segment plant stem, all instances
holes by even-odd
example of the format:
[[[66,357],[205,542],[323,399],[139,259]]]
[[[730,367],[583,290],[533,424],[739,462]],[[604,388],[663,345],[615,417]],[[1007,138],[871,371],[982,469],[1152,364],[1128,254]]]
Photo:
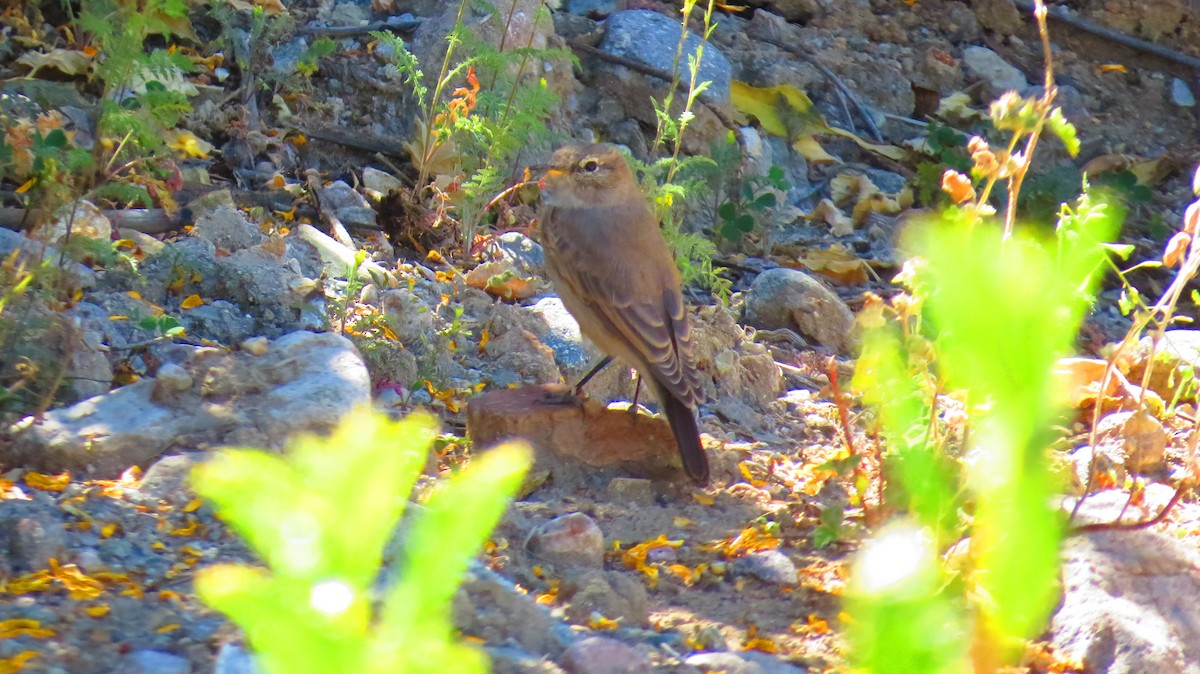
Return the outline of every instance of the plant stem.
[[[423,144],[426,156],[419,169],[418,178],[414,186],[413,201],[417,201],[418,197],[423,190],[428,176],[428,161],[431,157],[431,152],[433,129],[434,109],[439,101],[447,79],[447,74],[453,53],[458,39],[453,31],[447,37],[447,49],[435,88],[434,94],[430,100],[428,106]],[[465,12],[467,0],[460,0],[458,11],[455,23],[455,31],[462,25],[462,18]]]

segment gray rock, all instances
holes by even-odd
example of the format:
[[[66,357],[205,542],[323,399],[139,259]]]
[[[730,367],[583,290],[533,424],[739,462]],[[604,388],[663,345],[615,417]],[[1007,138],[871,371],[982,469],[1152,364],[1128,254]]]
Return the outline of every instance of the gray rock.
[[[558,383],[562,378],[552,349],[541,342],[534,334],[522,329],[513,329],[490,341],[484,348],[485,353],[494,358],[497,366],[515,371],[524,381],[536,383]]]
[[[532,595],[517,590],[511,582],[480,564],[473,564],[452,603],[456,626],[465,634],[480,638],[491,644],[507,644],[531,653],[543,653],[554,657],[560,654],[575,638],[569,626],[553,616],[547,608],[536,603]]]
[[[565,613],[567,619],[576,624],[585,624],[596,614],[606,618],[620,621],[623,626],[646,626],[649,619],[647,591],[641,581],[621,572],[605,572],[593,568],[566,580],[562,587],[562,596],[568,603]]]
[[[214,667],[214,674],[258,674],[259,670],[252,656],[239,646],[229,643],[224,643],[219,650]]]
[[[231,192],[227,189],[222,189],[208,192],[188,202],[187,207],[195,218],[205,217],[217,210],[226,209],[236,209],[237,207],[233,200]]]
[[[152,499],[178,504],[185,503],[191,499],[193,493],[189,486],[190,475],[193,469],[204,462],[204,455],[197,453],[187,453],[163,457],[154,463],[146,471],[137,491]]]
[[[718,671],[728,674],[765,674],[764,670],[756,663],[747,661],[735,653],[721,652],[714,652],[710,653],[699,653],[686,658],[685,663],[694,667],[703,672]]]
[[[1050,643],[1062,660],[1082,662],[1086,671],[1119,673],[1158,672],[1200,673],[1200,605],[1193,599],[1200,594],[1200,556],[1193,545],[1150,529],[1131,531],[1100,531],[1069,537],[1064,543],[1062,572],[1063,600],[1050,624]],[[1129,498],[1117,489],[1090,496],[1081,510],[1082,522],[1114,521]],[[1146,515],[1133,505],[1126,518],[1140,518]]]
[[[183,364],[195,381],[203,381],[205,386],[172,393],[173,387],[159,387],[153,378],[146,378],[105,395],[47,413],[40,424],[30,416],[10,429],[18,436],[10,449],[0,452],[0,461],[10,464],[26,464],[54,472],[66,469],[114,478],[131,465],[148,463],[172,447],[228,444],[281,447],[293,433],[328,431],[347,412],[370,401],[370,383],[365,365],[354,346],[341,335],[296,332],[275,340],[266,356],[212,349],[196,349]]]
[[[542,525],[532,532],[526,542],[526,548],[533,554],[545,561],[567,567],[601,568],[603,564],[604,546],[604,536],[596,522],[590,517],[583,513],[576,512],[558,517]]]
[[[730,566],[730,571],[735,575],[752,576],[768,583],[779,585],[795,585],[798,581],[798,573],[794,564],[788,556],[777,550],[768,550],[749,553],[734,560]]]
[[[364,189],[371,190],[385,195],[402,186],[402,182],[397,178],[386,172],[370,167],[364,167],[362,177]]]
[[[273,71],[284,74],[291,74],[295,72],[300,59],[309,46],[307,40],[303,37],[297,37],[275,47],[271,52],[273,60],[272,67]]]
[[[81,400],[106,393],[112,388],[113,368],[108,356],[108,349],[102,345],[103,334],[75,331],[70,335],[74,344],[70,348],[70,359],[65,378],[69,385],[73,400]]]
[[[507,232],[499,236],[495,241],[496,250],[499,255],[513,262],[516,267],[531,275],[545,276],[545,258],[542,246],[520,232]]]
[[[221,205],[196,216],[195,224],[192,231],[192,235],[210,242],[217,248],[232,252],[251,247],[263,241],[265,237],[256,224],[248,221],[237,207]]]
[[[1187,82],[1177,77],[1172,77],[1170,83],[1170,99],[1173,104],[1180,107],[1191,108],[1196,106],[1196,100],[1195,96]]]
[[[29,500],[5,500],[0,512],[0,568],[9,574],[19,575],[47,568],[51,558],[63,559],[67,548],[67,541],[62,522],[52,514],[48,516],[45,505]]]
[[[190,663],[187,659],[177,655],[157,651],[145,650],[138,650],[128,653],[125,657],[121,671],[126,674],[189,674],[192,670]]]
[[[769,654],[755,651],[746,651],[739,653],[739,656],[750,663],[759,667],[764,674],[805,674],[810,670],[781,661],[776,657]]]
[[[319,197],[322,208],[332,211],[345,225],[375,226],[376,222],[374,210],[364,196],[344,182],[339,180],[319,190]]]
[[[976,0],[971,4],[981,28],[1006,36],[1014,34],[1021,30],[1023,26],[1022,16],[1012,0]]]
[[[969,46],[963,51],[963,66],[968,75],[986,84],[983,94],[986,100],[991,100],[1010,90],[1021,92],[1028,86],[1025,76],[1016,68],[1005,61],[999,54],[985,47]]]
[[[275,250],[273,241],[238,251],[229,256],[216,259],[219,278],[219,295],[233,302],[259,320],[259,329],[265,331],[270,337],[296,329],[302,320],[301,309],[318,285],[285,263],[286,259]],[[238,335],[232,344],[250,335]]]
[[[21,250],[16,262],[35,260],[48,261],[57,267],[61,258],[61,251],[56,248],[28,238],[23,233],[0,227],[0,257],[8,258],[14,251]],[[61,268],[64,273],[64,283],[75,288],[88,289],[96,287],[96,272],[84,265],[66,259]]]
[[[763,272],[753,282],[745,302],[745,322],[757,328],[769,330],[787,328],[838,353],[847,354],[853,345],[854,317],[847,305],[834,293],[815,279],[801,271],[787,268],[777,268]]]
[[[745,330],[735,320],[732,311],[719,304],[700,308],[693,317],[692,330],[697,366],[702,375],[706,400],[718,401],[724,398],[736,399],[759,411],[776,398],[782,387],[782,373],[765,345],[748,340]],[[752,428],[758,425],[743,409],[739,412],[731,407],[726,409],[736,414]]]
[[[654,504],[653,484],[650,480],[637,478],[615,477],[608,483],[607,492],[612,500],[623,505],[636,506],[649,506]]]
[[[381,305],[388,324],[396,334],[400,342],[408,348],[420,352],[424,350],[424,345],[435,333],[434,310],[409,289],[399,288],[386,291],[382,294]]]
[[[607,31],[599,46],[605,52],[635,61],[665,72],[671,72],[682,26],[678,21],[652,10],[626,10],[614,13],[607,19]],[[700,95],[702,99],[721,104],[729,103],[732,72],[731,64],[714,44],[705,44],[699,72],[699,81],[710,81],[710,87]],[[684,47],[684,58],[680,68],[686,68],[686,55],[694,54],[701,45],[700,37],[689,31]]]
[[[566,5],[566,9],[569,13],[594,18],[601,18],[606,17],[617,10],[617,0],[567,0]]]
[[[319,189],[320,207],[334,211],[356,206],[367,207],[371,206],[364,197],[342,180],[336,180]]]
[[[559,660],[560,666],[569,674],[649,674],[652,670],[651,664],[647,656],[632,646],[610,638],[593,636],[582,639],[571,645]]]
[[[563,674],[563,670],[544,656],[535,655],[521,649],[512,647],[496,647],[484,645],[484,648],[491,661],[491,674]]]
[[[179,319],[190,335],[227,345],[239,343],[254,334],[256,327],[254,319],[240,310],[238,306],[226,300],[215,300],[210,303],[185,311]]]
[[[548,297],[540,300],[528,309],[544,320],[547,327],[546,331],[538,335],[542,342],[553,350],[556,362],[563,371],[564,375],[570,376],[574,374],[582,375],[595,357],[595,351],[591,352],[585,347],[581,332],[578,324],[559,298],[555,297]]]

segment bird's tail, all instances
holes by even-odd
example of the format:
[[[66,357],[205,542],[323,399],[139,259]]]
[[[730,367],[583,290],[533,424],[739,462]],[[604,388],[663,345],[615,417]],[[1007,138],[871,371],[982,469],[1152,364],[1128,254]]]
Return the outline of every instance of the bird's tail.
[[[673,395],[655,381],[655,390],[674,435],[685,472],[698,484],[703,486],[708,483],[710,473],[708,459],[700,440],[698,424],[692,409]]]

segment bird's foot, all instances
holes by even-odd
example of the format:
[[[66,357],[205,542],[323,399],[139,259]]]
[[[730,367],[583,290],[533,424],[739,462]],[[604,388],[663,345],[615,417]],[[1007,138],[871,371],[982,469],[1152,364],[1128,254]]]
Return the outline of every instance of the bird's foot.
[[[540,403],[551,405],[577,405],[583,400],[579,387],[570,387],[559,384],[557,385],[548,385],[543,387],[543,394]]]

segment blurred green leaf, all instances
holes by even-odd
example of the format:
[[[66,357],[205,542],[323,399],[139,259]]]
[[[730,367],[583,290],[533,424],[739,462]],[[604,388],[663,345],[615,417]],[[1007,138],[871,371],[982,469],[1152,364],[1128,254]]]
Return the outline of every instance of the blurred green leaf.
[[[473,460],[467,470],[451,478],[414,522],[404,542],[405,561],[376,626],[368,594],[380,570],[384,547],[392,536],[435,436],[435,421],[428,415],[418,413],[398,422],[364,408],[349,414],[328,438],[301,438],[285,458],[257,450],[225,450],[194,470],[195,491],[213,502],[219,516],[229,522],[267,563],[269,572],[238,566],[218,566],[200,570],[196,579],[199,596],[241,624],[269,674],[326,674],[330,672],[485,672],[487,659],[476,649],[453,642],[449,604],[468,564],[495,525],[519,485],[531,460],[528,447],[510,444]]]

